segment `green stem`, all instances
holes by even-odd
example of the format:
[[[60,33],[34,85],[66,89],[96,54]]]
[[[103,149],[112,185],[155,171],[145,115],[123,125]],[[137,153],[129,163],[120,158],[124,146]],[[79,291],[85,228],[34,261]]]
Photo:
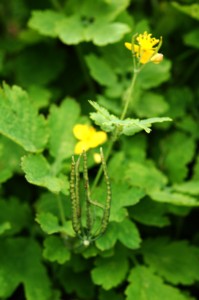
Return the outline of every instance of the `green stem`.
[[[66,223],[64,210],[63,205],[61,200],[60,195],[57,195],[56,199],[57,197],[57,201],[60,214],[60,216],[62,224],[63,225]]]
[[[120,119],[123,120],[126,116],[129,106],[131,99],[132,101],[132,96],[136,80],[139,70],[135,70],[134,73],[132,80],[132,81],[124,96],[124,100],[125,102],[124,106]],[[114,130],[110,141],[105,155],[105,162],[107,162],[112,151],[114,144],[118,137],[119,133],[119,130],[116,126],[115,130]],[[90,191],[93,191],[97,185],[101,177],[103,169],[102,165],[101,165],[96,176],[92,186],[92,190]]]

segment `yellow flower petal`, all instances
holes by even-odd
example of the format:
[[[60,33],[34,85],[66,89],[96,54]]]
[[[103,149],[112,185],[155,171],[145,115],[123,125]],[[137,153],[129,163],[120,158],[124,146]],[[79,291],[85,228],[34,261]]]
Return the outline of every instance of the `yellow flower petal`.
[[[90,138],[96,131],[95,128],[86,124],[78,124],[76,125],[75,125],[73,129],[73,133],[76,138],[80,140],[86,140]]]
[[[89,141],[88,144],[89,142],[89,146],[90,148],[94,148],[104,143],[107,139],[107,135],[106,133],[102,131],[99,131],[95,133]]]
[[[84,151],[86,151],[90,148],[89,147],[88,143],[84,142],[85,141],[82,141],[78,142],[75,146],[74,153],[76,154],[80,154]]]
[[[125,42],[124,46],[125,44],[125,46],[128,50],[132,50],[132,44],[127,42]]]

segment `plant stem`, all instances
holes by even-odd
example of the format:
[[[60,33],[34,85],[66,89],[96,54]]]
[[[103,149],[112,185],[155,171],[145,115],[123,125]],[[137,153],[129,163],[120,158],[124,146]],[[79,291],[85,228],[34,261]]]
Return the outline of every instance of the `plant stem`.
[[[60,218],[62,223],[62,225],[64,225],[66,221],[65,218],[64,209],[62,203],[62,199],[61,201],[60,195],[58,195],[56,196],[59,210],[60,214]]]
[[[138,70],[135,70],[133,76],[131,83],[124,96],[124,103],[125,101],[124,107],[122,113],[120,117],[120,120],[124,120],[124,119],[126,116],[132,96],[136,80],[138,74]],[[119,133],[119,131],[117,127],[114,130],[110,141],[105,155],[105,162],[107,162],[112,151],[112,149],[116,140],[117,140]],[[101,164],[101,166],[100,167],[93,183],[91,191],[93,191],[97,185],[101,177],[103,169]]]

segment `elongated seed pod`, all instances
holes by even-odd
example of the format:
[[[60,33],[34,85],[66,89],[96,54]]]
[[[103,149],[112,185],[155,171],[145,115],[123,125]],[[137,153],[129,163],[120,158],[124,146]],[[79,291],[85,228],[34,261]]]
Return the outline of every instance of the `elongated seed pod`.
[[[90,235],[92,228],[92,224],[93,224],[92,220],[91,205],[91,198],[89,182],[88,172],[87,163],[87,156],[85,151],[83,151],[83,163],[84,161],[83,168],[83,173],[84,185],[86,201],[86,227],[87,235]]]
[[[102,163],[103,170],[106,184],[106,191],[107,189],[106,196],[106,200],[104,208],[104,211],[101,223],[101,226],[100,235],[104,233],[106,231],[109,221],[110,212],[111,206],[111,201],[112,197],[110,181],[109,178],[106,165],[102,148],[100,148],[100,152]]]
[[[76,173],[76,165],[73,155],[72,158],[71,168],[70,185],[70,194],[71,198],[72,214],[72,224],[73,228],[77,235],[81,235],[82,233],[80,219],[79,220],[80,213],[79,209],[80,210],[78,198],[76,196],[76,179],[75,181]]]

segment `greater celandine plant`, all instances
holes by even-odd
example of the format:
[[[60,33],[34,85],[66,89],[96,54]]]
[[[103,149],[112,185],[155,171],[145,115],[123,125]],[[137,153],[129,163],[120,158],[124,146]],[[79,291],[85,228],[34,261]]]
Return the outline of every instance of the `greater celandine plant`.
[[[88,246],[93,241],[97,239],[105,232],[108,225],[111,205],[111,186],[107,170],[106,163],[112,151],[115,142],[121,134],[132,135],[139,131],[144,130],[148,133],[152,130],[150,128],[152,123],[166,121],[170,121],[170,118],[154,118],[142,120],[129,118],[126,118],[130,102],[133,100],[133,93],[136,81],[138,75],[146,64],[151,63],[159,64],[163,59],[163,54],[158,52],[162,44],[162,38],[157,39],[145,31],[143,34],[137,34],[132,37],[132,42],[130,43],[126,42],[124,46],[132,52],[134,70],[130,85],[124,95],[122,100],[124,104],[120,117],[110,114],[106,109],[95,102],[89,101],[91,105],[98,111],[90,114],[91,119],[98,125],[100,126],[103,131],[98,131],[92,126],[81,124],[76,124],[73,130],[75,137],[79,140],[75,147],[74,153],[80,155],[76,162],[74,157],[72,157],[70,188],[72,207],[72,225],[76,234],[83,242],[83,246]],[[101,147],[100,150],[100,160],[102,163],[93,183],[92,190],[90,190],[87,162],[87,156],[86,152],[91,148],[95,148],[107,141],[108,144],[105,158]],[[107,190],[106,201],[104,205],[92,200],[92,191],[98,184],[103,171]],[[86,198],[86,207],[85,214],[86,223],[84,226],[82,219],[83,219],[79,190],[80,178],[79,171],[80,161],[83,155],[83,179]],[[94,217],[91,208],[93,206],[98,207],[103,210],[103,213],[100,227],[93,233],[94,223]],[[110,139],[107,138],[107,132],[112,132]]]

